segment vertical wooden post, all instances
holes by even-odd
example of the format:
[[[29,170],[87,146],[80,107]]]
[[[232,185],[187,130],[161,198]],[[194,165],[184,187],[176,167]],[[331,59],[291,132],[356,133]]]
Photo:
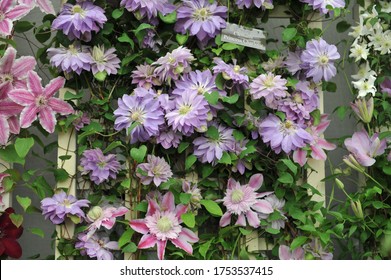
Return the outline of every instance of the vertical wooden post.
[[[58,156],[57,167],[65,169],[69,173],[69,178],[65,181],[57,183],[57,189],[68,189],[67,193],[76,197],[76,184],[77,162],[77,136],[76,132],[74,128],[69,128],[67,132],[58,132]],[[65,225],[56,226],[57,238],[55,248],[55,258],[61,257],[57,247],[58,245],[58,239],[62,238],[67,239],[73,238],[75,226],[69,219],[66,219]],[[66,91],[71,91],[68,89],[60,89],[60,98],[64,97]],[[70,159],[64,160],[59,159],[62,156],[70,156]]]

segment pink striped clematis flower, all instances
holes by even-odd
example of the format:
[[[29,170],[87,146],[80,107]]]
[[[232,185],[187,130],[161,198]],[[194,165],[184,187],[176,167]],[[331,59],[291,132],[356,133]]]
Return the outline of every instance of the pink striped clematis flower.
[[[31,7],[31,9],[37,6],[38,6],[43,13],[56,15],[56,13],[53,6],[52,1],[46,0],[18,0],[19,2],[20,3]]]
[[[54,132],[56,122],[57,122],[55,115],[57,113],[63,115],[67,115],[74,112],[73,108],[66,102],[57,98],[53,97],[58,90],[64,86],[65,80],[63,77],[58,77],[50,81],[50,82],[44,89],[41,84],[41,79],[35,71],[29,71],[27,79],[27,84],[28,90],[24,89],[15,89],[8,93],[11,100],[24,107],[20,116],[20,127],[25,128],[30,127],[32,123],[36,120],[38,115],[40,123],[45,130],[50,133]]]
[[[187,206],[180,204],[175,207],[174,196],[170,191],[157,201],[155,198],[148,197],[148,210],[145,218],[130,221],[131,228],[138,232],[144,234],[138,245],[138,249],[145,249],[153,247],[157,244],[157,249],[158,257],[160,260],[164,259],[165,250],[168,240],[177,247],[182,249],[191,255],[193,251],[191,243],[199,242],[196,234],[190,230],[181,226],[181,215],[187,211]]]
[[[13,5],[14,0],[4,0],[0,1],[0,36],[6,36],[11,35],[13,27],[13,22],[20,19],[26,15],[32,8],[31,6],[25,5],[24,4],[20,5]]]

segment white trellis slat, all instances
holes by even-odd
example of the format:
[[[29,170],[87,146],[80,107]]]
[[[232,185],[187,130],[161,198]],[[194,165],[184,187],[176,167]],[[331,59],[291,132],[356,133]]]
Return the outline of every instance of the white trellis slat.
[[[68,188],[68,193],[76,196],[76,182],[77,162],[76,151],[77,147],[76,142],[77,136],[74,130],[70,130],[65,133],[59,133],[58,138],[58,156],[65,155],[71,155],[71,159],[65,160],[67,161],[58,160],[58,167],[63,168],[69,173],[70,177],[67,181],[63,182],[57,184],[57,188]],[[317,172],[311,172],[307,178],[307,182],[317,188],[317,190],[323,195],[313,198],[317,200],[325,200],[325,183],[320,181],[325,177],[325,164],[323,161],[309,160],[310,166]],[[246,237],[245,246],[249,247],[247,252],[255,254],[265,250],[270,250],[271,246],[266,243],[264,238],[259,238],[258,234],[255,230],[253,233]],[[68,223],[63,226],[57,226],[57,233],[59,238],[71,239],[73,237],[74,229],[74,224]],[[133,219],[137,217],[137,212],[132,209],[135,205],[135,198],[128,194],[125,200],[125,206],[130,209],[126,216],[128,220]],[[276,6],[270,14],[270,18],[290,18],[284,6]],[[322,28],[322,21],[311,22],[310,27],[317,28]],[[322,114],[324,112],[323,95],[324,93],[320,92],[320,110]],[[135,259],[135,254],[126,253],[123,258],[126,260]],[[57,249],[58,242],[56,242],[56,250],[55,255],[57,259],[60,255]],[[60,96],[64,95],[66,91],[65,89],[60,92]],[[135,187],[134,182],[131,187],[131,189]],[[318,14],[316,14],[314,18],[318,18]]]

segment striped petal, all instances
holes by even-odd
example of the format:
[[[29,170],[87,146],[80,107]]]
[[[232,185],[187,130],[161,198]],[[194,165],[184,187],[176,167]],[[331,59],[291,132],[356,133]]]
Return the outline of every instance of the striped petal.
[[[55,113],[50,107],[46,107],[46,108],[40,110],[39,115],[39,121],[41,125],[47,132],[52,133],[53,133],[55,128],[55,123],[56,125],[57,121],[55,117]]]
[[[31,106],[25,107],[22,111],[20,117],[20,124],[21,128],[26,128],[30,127],[33,122],[37,119],[37,115],[39,111],[39,109],[37,106],[33,105]]]
[[[13,47],[9,47],[6,51],[3,56],[0,60],[0,69],[1,73],[7,73],[11,72],[12,67],[15,60],[16,55],[16,51]],[[1,20],[0,25],[0,32],[3,33],[2,27],[1,23],[5,22]]]
[[[31,11],[32,7],[30,7],[26,5],[20,5],[16,6],[5,15],[10,19],[14,21],[20,19],[26,15]]]
[[[13,24],[11,20],[6,18],[0,21],[0,35],[6,36],[10,35],[12,30]]]
[[[20,105],[25,106],[27,106],[35,104],[35,98],[36,98],[31,92],[24,89],[15,89],[8,93],[9,98],[13,101]]]
[[[154,247],[157,241],[156,237],[154,235],[148,234],[147,235],[143,235],[138,245],[138,248],[141,249],[145,249],[149,248]]]
[[[43,90],[41,82],[41,79],[36,72],[32,71],[31,70],[28,74],[28,78],[27,79],[28,83],[28,87],[34,95],[35,96],[39,96],[43,94]]]
[[[231,214],[228,212],[226,212],[221,218],[219,223],[220,227],[224,227],[230,224],[231,220]]]
[[[188,254],[192,255],[193,251],[192,245],[187,242],[180,234],[179,237],[170,241],[178,248],[180,248],[187,252]]]
[[[9,125],[7,119],[3,116],[0,115],[0,145],[6,145],[8,141],[10,133]]]
[[[263,175],[259,173],[257,174],[252,175],[249,181],[249,186],[255,190],[258,190],[261,186],[263,183]]]
[[[53,6],[52,2],[47,0],[36,0],[37,4],[41,11],[47,14],[51,14],[55,15],[56,13]]]
[[[26,77],[27,77],[28,72],[33,70],[34,69],[36,65],[36,61],[34,57],[30,56],[24,56],[19,58],[13,63],[12,70],[13,75],[19,79],[23,79]]]
[[[48,98],[52,97],[59,89],[63,88],[65,83],[65,79],[62,77],[58,77],[50,81],[50,83],[45,87],[43,95]]]
[[[146,226],[145,221],[144,219],[137,219],[130,221],[130,227],[137,232],[141,233],[142,234],[147,234],[149,231],[148,227]]]
[[[260,221],[257,214],[256,213],[252,211],[248,211],[246,214],[247,220],[250,226],[255,227],[253,228],[258,228],[260,225]]]
[[[65,115],[72,114],[74,111],[71,105],[64,101],[57,98],[50,98],[48,102],[48,105],[53,111],[62,115]]]
[[[157,248],[158,258],[159,260],[163,260],[164,259],[165,249],[166,248],[167,240],[163,241],[159,240],[157,240]]]

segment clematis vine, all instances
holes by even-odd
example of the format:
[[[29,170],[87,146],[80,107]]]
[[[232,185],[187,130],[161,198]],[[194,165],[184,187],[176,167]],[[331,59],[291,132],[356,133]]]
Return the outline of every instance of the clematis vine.
[[[64,115],[72,114],[74,111],[71,105],[64,101],[57,98],[53,97],[58,90],[64,87],[65,81],[64,77],[59,77],[52,80],[50,82],[44,89],[41,84],[41,79],[35,71],[29,71],[27,79],[27,86],[28,90],[24,89],[15,89],[9,92],[10,99],[16,103],[24,107],[20,115],[20,124],[22,128],[30,127],[33,122],[38,118],[40,123],[45,130],[50,133],[53,133],[57,122],[55,115],[57,113]]]
[[[138,249],[147,249],[157,245],[157,249],[158,257],[160,260],[164,259],[165,251],[168,241],[187,252],[188,254],[192,254],[193,250],[190,243],[195,243],[199,240],[196,234],[190,230],[181,226],[181,215],[187,211],[187,206],[180,204],[175,207],[174,196],[171,192],[167,192],[164,196],[157,200],[155,197],[148,197],[148,209],[144,219],[138,219],[130,221],[131,228],[143,235],[138,245]]]

